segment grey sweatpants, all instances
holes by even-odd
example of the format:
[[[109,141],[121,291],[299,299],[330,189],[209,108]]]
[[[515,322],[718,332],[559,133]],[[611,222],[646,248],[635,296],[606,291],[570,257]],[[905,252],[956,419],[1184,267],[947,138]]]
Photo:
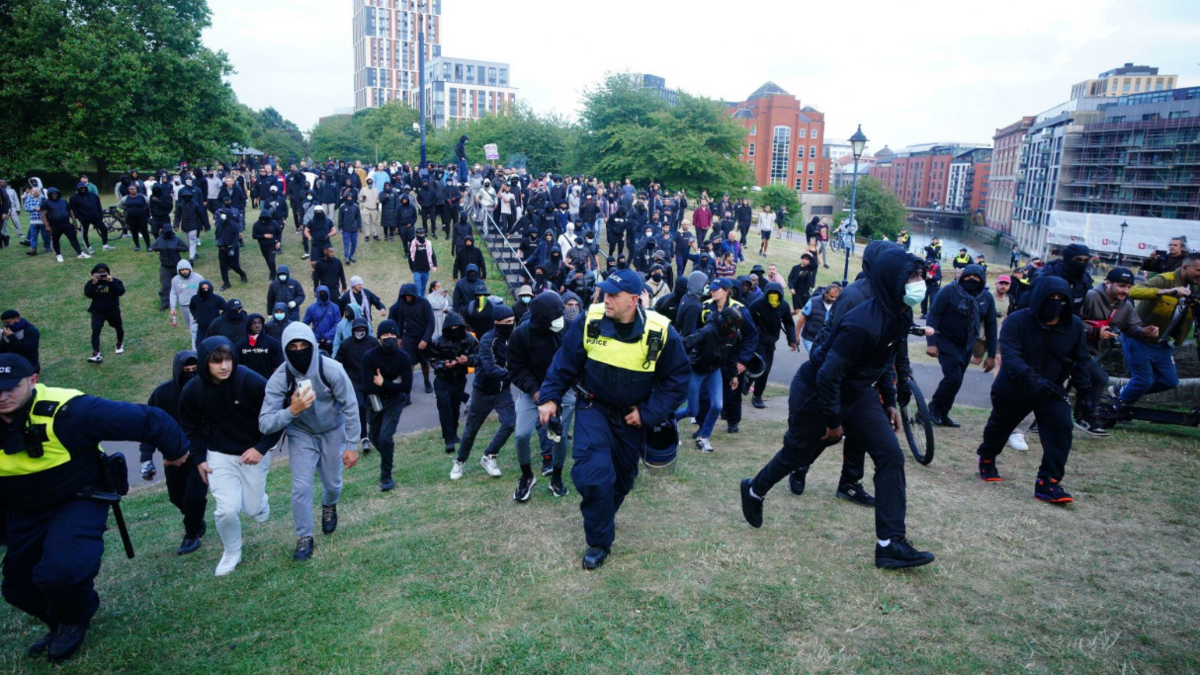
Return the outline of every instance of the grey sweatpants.
[[[575,409],[575,391],[568,391],[563,397],[560,416],[563,426],[563,438],[558,444],[549,440],[544,429],[537,429],[538,415],[537,407],[531,395],[521,392],[516,402],[516,451],[519,464],[524,465],[531,463],[531,439],[535,429],[539,435],[543,454],[552,454],[554,467],[563,467],[572,429]]]
[[[296,538],[312,536],[314,523],[313,509],[314,473],[320,476],[324,495],[321,503],[326,506],[337,504],[342,490],[342,455],[345,448],[345,427],[339,426],[323,434],[313,435],[290,426],[286,431],[287,447],[292,477],[292,489],[291,498]]]

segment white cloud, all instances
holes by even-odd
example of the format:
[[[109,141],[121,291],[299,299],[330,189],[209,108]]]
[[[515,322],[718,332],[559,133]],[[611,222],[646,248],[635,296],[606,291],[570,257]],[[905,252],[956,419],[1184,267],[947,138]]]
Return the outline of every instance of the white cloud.
[[[898,2],[815,3],[754,0],[737,3],[702,0],[690,3],[614,0],[605,3],[515,4],[460,0],[443,0],[443,54],[511,62],[511,81],[535,110],[575,115],[583,89],[612,71],[649,72],[666,78],[669,86],[716,98],[739,101],[769,79],[826,114],[829,139],[846,138],[860,122],[875,147],[897,147],[932,140],[989,141],[995,129],[1065,101],[1071,84],[1128,61],[1158,66],[1165,73],[1180,75],[1180,85],[1200,84],[1200,66],[1194,47],[1200,40],[1200,2],[1178,1],[1133,5],[1115,0],[1012,0],[998,5],[949,0]],[[236,70],[231,82],[240,99],[256,109],[272,105],[306,130],[335,108],[353,106],[352,0],[291,0],[284,4],[209,0],[214,26],[203,35],[208,46],[228,52]]]

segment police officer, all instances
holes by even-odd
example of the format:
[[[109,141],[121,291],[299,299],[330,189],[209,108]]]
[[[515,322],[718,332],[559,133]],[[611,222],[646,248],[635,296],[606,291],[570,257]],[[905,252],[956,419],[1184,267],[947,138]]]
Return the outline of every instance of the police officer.
[[[594,303],[586,314],[570,324],[538,394],[539,420],[544,425],[550,422],[567,392],[578,384],[571,478],[579,491],[588,549],[582,560],[585,570],[601,567],[613,544],[615,515],[634,483],[645,430],[665,423],[685,400],[691,371],[678,334],[664,316],[640,308],[639,299],[644,286],[636,271],[619,269],[598,285],[605,295],[603,303]]]
[[[179,426],[161,409],[92,397],[75,390],[54,388],[40,384],[31,364],[18,354],[0,354],[0,502],[8,512],[8,548],[3,568],[2,594],[6,602],[44,622],[51,630],[27,649],[30,656],[45,654],[56,664],[70,658],[81,646],[100,601],[92,583],[99,572],[104,546],[102,537],[108,519],[108,503],[90,498],[91,493],[124,491],[111,483],[108,463],[99,446],[102,439],[147,442],[162,450],[167,465],[180,465],[187,460],[186,441]]]

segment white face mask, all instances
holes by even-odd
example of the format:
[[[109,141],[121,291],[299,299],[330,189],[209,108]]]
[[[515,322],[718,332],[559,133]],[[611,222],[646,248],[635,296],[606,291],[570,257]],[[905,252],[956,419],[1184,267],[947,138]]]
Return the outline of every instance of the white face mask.
[[[905,292],[904,301],[908,306],[913,307],[920,305],[926,294],[926,286],[923,280],[905,284]]]
[[[558,319],[553,320],[550,326],[551,331],[556,333],[561,331],[565,325],[565,318],[560,316]]]

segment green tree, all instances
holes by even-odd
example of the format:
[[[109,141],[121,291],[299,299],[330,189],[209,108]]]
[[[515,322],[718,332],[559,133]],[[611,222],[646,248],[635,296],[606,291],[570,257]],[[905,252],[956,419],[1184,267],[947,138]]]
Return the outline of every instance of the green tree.
[[[773,211],[782,206],[786,208],[788,216],[793,220],[800,217],[801,209],[801,204],[796,191],[785,185],[776,184],[763,188],[760,192],[754,193],[753,202],[756,207],[760,209],[764,206],[769,206]]]
[[[412,131],[412,125],[419,121],[419,112],[410,106],[399,101],[391,101],[382,106],[357,111],[352,119],[355,128],[361,139],[361,145],[368,150],[367,156],[362,158],[373,162],[388,161],[395,159],[412,161],[419,158],[419,137]]]
[[[436,131],[429,144],[429,159],[441,163],[454,162],[453,150],[460,136],[466,134],[470,140],[467,149],[468,164],[487,162],[483,150],[483,144],[496,143],[500,154],[499,162],[507,166],[523,166],[532,172],[573,172],[577,171],[572,150],[578,137],[578,128],[556,115],[537,115],[526,103],[520,102],[515,106],[496,114],[452,125]]]
[[[315,161],[320,162],[328,157],[341,158],[367,158],[372,157],[351,116],[332,116],[326,118],[314,127],[310,134],[309,142],[310,152]]]
[[[855,218],[859,226],[858,236],[870,239],[886,236],[893,241],[904,226],[908,215],[908,211],[898,197],[891,192],[880,180],[867,176],[858,179],[855,213]],[[846,185],[839,189],[836,194],[848,208],[850,203],[852,186]]]
[[[102,178],[111,167],[168,165],[182,159],[201,161],[227,158],[229,144],[249,140],[245,116],[238,113],[235,95],[225,79],[232,71],[226,55],[203,47],[200,32],[211,24],[206,0],[174,0],[169,3],[150,3],[137,0],[24,0],[0,5],[0,24],[5,26],[0,55],[6,66],[0,77],[0,173],[20,174],[35,166],[72,169],[93,161]]]

